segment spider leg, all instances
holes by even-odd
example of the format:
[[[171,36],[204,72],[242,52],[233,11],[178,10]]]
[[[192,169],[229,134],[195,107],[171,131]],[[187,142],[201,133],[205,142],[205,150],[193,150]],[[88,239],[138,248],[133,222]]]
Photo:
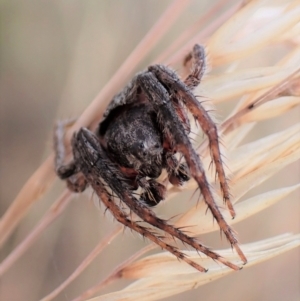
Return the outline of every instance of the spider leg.
[[[192,53],[187,56],[185,61],[184,64],[185,66],[191,59],[192,61],[192,70],[190,74],[187,77],[184,82],[187,87],[191,90],[193,90],[199,85],[202,78],[204,74],[206,66],[205,55],[205,51],[203,46],[196,44],[193,48]]]
[[[237,239],[234,234],[234,232],[225,220],[215,202],[199,158],[192,146],[192,145],[172,105],[168,92],[151,71],[140,75],[138,79],[141,87],[149,100],[152,104],[154,109],[157,113],[157,119],[166,136],[171,138],[175,149],[183,154],[192,176],[197,182],[207,204],[214,217],[227,238],[231,244],[236,250],[243,262],[246,263],[247,259],[239,247]],[[155,72],[155,66],[149,69]],[[160,81],[165,85],[165,79]],[[173,80],[171,84],[175,84]],[[161,74],[165,75],[166,73]]]
[[[191,260],[183,253],[175,247],[171,245],[166,243],[160,238],[158,234],[152,231],[148,228],[140,225],[136,222],[131,220],[128,216],[114,201],[109,195],[103,184],[99,180],[99,175],[96,169],[92,168],[88,171],[85,167],[85,175],[87,178],[93,189],[104,204],[116,219],[117,221],[121,223],[125,226],[133,230],[152,241],[163,249],[169,252],[175,256],[201,272],[206,272],[207,270],[205,268]]]
[[[136,95],[138,87],[136,83],[137,83],[137,78],[140,74],[138,72],[131,80],[120,92],[113,97],[103,115],[103,121],[107,117],[112,110],[116,108],[125,104],[128,104],[136,100]]]
[[[198,243],[194,238],[190,237],[164,220],[157,217],[150,208],[135,198],[130,190],[130,188],[124,179],[122,174],[118,168],[108,159],[97,138],[93,133],[86,129],[82,128],[74,138],[72,142],[74,157],[80,164],[80,169],[89,181],[93,188],[97,191],[97,185],[100,185],[100,178],[104,180],[117,195],[128,207],[131,210],[145,222],[163,231],[198,250],[214,260],[218,261],[235,270],[239,270],[239,267],[229,262],[216,253],[204,246]],[[163,247],[161,242],[155,241],[159,245]]]
[[[211,118],[208,113],[198,101],[191,91],[191,88],[195,87],[195,84],[199,84],[203,73],[201,71],[204,65],[203,60],[204,55],[201,51],[202,48],[196,44],[199,54],[194,56],[195,61],[194,64],[194,68],[192,72],[185,81],[186,85],[181,81],[174,72],[162,65],[158,65],[150,66],[149,69],[168,90],[171,95],[176,98],[181,100],[192,114],[208,137],[212,158],[215,163],[218,176],[224,201],[229,210],[230,213],[233,218],[235,217],[235,212],[232,204],[230,198],[229,186],[226,178],[224,169],[223,167],[219,145],[219,140],[217,127]]]
[[[55,169],[56,173],[59,177],[67,182],[67,186],[71,191],[76,192],[81,192],[85,190],[87,186],[87,182],[83,175],[79,172],[78,167],[75,161],[73,159],[69,164],[64,164],[65,159],[66,155],[66,150],[64,142],[65,127],[72,124],[75,121],[71,120],[72,121],[60,121],[56,124],[54,132],[54,140],[55,160],[54,158],[55,164]]]

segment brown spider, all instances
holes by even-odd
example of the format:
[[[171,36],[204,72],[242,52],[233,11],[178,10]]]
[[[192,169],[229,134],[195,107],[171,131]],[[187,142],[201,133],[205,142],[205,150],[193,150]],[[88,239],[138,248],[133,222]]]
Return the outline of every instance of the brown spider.
[[[243,262],[248,262],[240,248],[233,231],[224,219],[218,207],[215,202],[201,162],[188,137],[190,126],[185,107],[192,114],[208,137],[212,158],[215,164],[224,200],[232,216],[236,216],[230,200],[229,190],[221,159],[217,129],[215,124],[191,91],[199,84],[205,69],[205,53],[203,47],[195,45],[187,60],[192,60],[192,71],[185,80],[181,81],[175,73],[164,65],[152,65],[145,71],[137,74],[125,88],[112,99],[95,134],[83,127],[72,137],[72,149],[74,158],[71,163],[64,165],[65,151],[63,141],[64,123],[58,123],[55,136],[56,157],[55,161],[57,174],[61,179],[65,179],[70,190],[81,193],[89,184],[105,205],[119,222],[146,237],[158,245],[202,272],[207,270],[189,259],[177,248],[169,244],[164,237],[135,221],[131,219],[128,213],[120,206],[116,202],[111,193],[106,190],[107,186],[133,212],[145,222],[161,230],[184,243],[231,268],[236,270],[240,269],[180,230],[154,214],[150,207],[154,206],[164,199],[166,187],[154,180],[159,177],[163,169],[167,170],[169,181],[174,185],[179,185],[188,180],[190,174],[196,181],[207,205],[229,242],[236,250]],[[174,155],[179,151],[185,158],[186,164],[180,164]],[[143,189],[139,199],[134,197],[133,191],[139,188]]]

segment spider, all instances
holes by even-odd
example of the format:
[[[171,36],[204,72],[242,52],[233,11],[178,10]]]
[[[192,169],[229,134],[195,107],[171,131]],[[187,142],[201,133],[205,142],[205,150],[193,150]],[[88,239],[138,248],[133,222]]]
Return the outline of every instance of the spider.
[[[55,165],[57,175],[62,179],[66,180],[68,188],[75,192],[82,192],[90,185],[117,221],[147,238],[203,273],[208,270],[192,261],[176,247],[170,244],[166,238],[144,225],[130,218],[129,213],[115,201],[114,195],[144,222],[201,252],[213,259],[235,270],[240,270],[238,266],[228,261],[176,227],[156,216],[151,208],[160,202],[165,198],[166,190],[164,185],[156,181],[164,168],[167,172],[169,181],[174,185],[180,185],[191,177],[196,181],[208,207],[221,230],[244,263],[248,261],[239,247],[238,242],[231,227],[227,224],[215,202],[201,162],[189,139],[190,126],[186,109],[191,113],[208,137],[212,159],[215,164],[224,201],[233,217],[235,213],[230,200],[229,189],[221,158],[217,128],[213,121],[192,92],[200,83],[205,70],[205,52],[203,47],[196,43],[191,53],[186,59],[186,63],[192,61],[192,71],[184,81],[180,80],[176,73],[164,65],[151,65],[146,71],[138,73],[121,92],[113,97],[96,131],[92,132],[86,128],[82,128],[74,134],[71,143],[73,155],[73,160],[65,165],[65,148],[63,138],[65,123],[58,123],[55,133],[55,146],[56,150]],[[183,155],[186,163],[180,163],[175,155],[177,152]],[[135,197],[134,190],[142,189],[139,199]]]

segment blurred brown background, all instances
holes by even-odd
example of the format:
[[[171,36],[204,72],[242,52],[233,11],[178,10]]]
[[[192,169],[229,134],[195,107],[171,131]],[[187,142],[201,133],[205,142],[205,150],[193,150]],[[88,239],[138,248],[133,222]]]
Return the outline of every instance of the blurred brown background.
[[[88,105],[172,1],[129,0],[89,1],[67,0],[40,1],[2,0],[0,4],[1,24],[1,106],[0,133],[1,147],[0,216],[4,213],[30,175],[34,172],[50,152],[52,145],[52,130],[55,120],[78,116]],[[97,210],[89,196],[83,196],[75,199],[65,212],[3,277],[0,281],[0,300],[37,300],[51,291],[67,277],[88,253],[116,224],[108,214],[104,218],[103,209]],[[300,299],[300,268],[299,248],[260,265],[231,275],[193,291],[169,298],[168,300],[270,300],[275,301]],[[243,243],[250,242],[288,232],[299,233],[299,192],[266,211],[235,226]],[[102,279],[117,265],[147,243],[131,232],[125,231],[100,255],[98,259],[55,300],[69,300]],[[61,192],[64,184],[58,181],[50,194],[35,205],[12,236],[0,254],[2,260],[26,236]],[[188,9],[184,12],[170,32],[139,67],[144,67],[185,28],[196,20],[215,1],[193,1]],[[253,193],[299,183],[299,165],[293,164],[258,188]],[[284,128],[299,120],[300,110],[296,109],[282,117],[262,123],[250,139]],[[218,245],[219,233],[202,237],[204,244],[216,247],[228,247],[225,241]],[[106,288],[103,293],[122,288],[127,282],[121,281]],[[225,105],[218,107],[218,115],[224,118],[229,110]],[[170,203],[156,210],[167,218]]]

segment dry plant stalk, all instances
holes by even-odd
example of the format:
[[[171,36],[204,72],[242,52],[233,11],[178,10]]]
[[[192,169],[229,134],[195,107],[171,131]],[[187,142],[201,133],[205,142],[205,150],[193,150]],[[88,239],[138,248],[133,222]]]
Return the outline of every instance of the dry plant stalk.
[[[236,107],[227,119],[220,126],[227,152],[231,175],[231,185],[237,216],[231,221],[227,210],[221,209],[229,224],[238,222],[265,209],[288,196],[292,192],[299,188],[300,184],[276,189],[239,201],[246,193],[263,182],[289,164],[294,162],[300,158],[300,123],[281,131],[252,142],[240,145],[242,141],[259,121],[279,116],[299,105],[300,98],[295,87],[299,81],[300,51],[299,39],[300,33],[300,1],[291,1],[274,7],[271,1],[252,0],[243,6],[240,3],[230,10],[234,14],[215,31],[205,42],[212,69],[226,64],[227,70],[220,75],[208,75],[201,86],[199,94],[204,95],[216,103],[226,102],[235,99],[240,99]],[[89,299],[94,301],[127,299],[125,300],[158,300],[202,285],[233,272],[228,268],[220,265],[194,251],[185,251],[189,258],[209,269],[209,273],[199,273],[170,255],[163,252],[136,261],[137,258],[156,246],[150,245],[133,256],[118,267],[105,279],[85,292],[74,300],[86,300],[94,295],[98,290],[112,281],[122,278],[137,279],[132,284],[120,291]],[[132,72],[137,64],[158,40],[163,35],[156,36],[160,28],[158,24],[145,38],[105,88],[99,94],[91,105],[78,120],[69,132],[69,138],[73,131],[84,125],[95,125],[107,103],[117,88],[121,86]],[[46,161],[25,185],[12,206],[0,221],[0,243],[3,244],[32,203],[50,188],[54,178],[51,155]],[[299,246],[300,242],[300,235],[288,234],[241,246],[249,261],[245,268],[256,264]],[[199,203],[180,216],[174,224],[178,227],[188,227],[189,233],[196,236],[218,230],[217,225],[213,224],[211,214],[207,212],[204,202],[200,199]],[[68,192],[64,192],[61,206],[50,211],[28,239],[6,259],[0,264],[0,275],[4,273],[15,261],[59,214],[61,209],[65,209],[69,199]],[[240,67],[246,58],[264,51],[268,46],[286,44],[290,49],[281,60],[272,66],[258,67]],[[102,249],[103,240],[75,272],[61,286],[41,300],[50,301],[58,294],[89,264]],[[175,19],[167,21],[166,16],[182,12],[187,2],[175,1],[159,22],[164,22],[166,30]],[[177,42],[178,51],[168,60],[173,63],[184,57],[187,46],[194,42],[194,36],[183,46],[184,38],[180,38]],[[192,191],[198,188],[192,179],[181,189],[168,187],[168,198],[185,191]],[[198,149],[208,170],[211,160],[207,150],[207,141],[203,141]],[[230,261],[240,263],[231,250],[219,250],[220,254]],[[117,228],[105,240],[111,240],[121,231]],[[221,197],[216,187],[215,197],[221,206]],[[35,183],[38,174],[42,182]],[[214,185],[214,173],[209,181]],[[157,266],[161,268],[157,277]],[[261,28],[255,27],[258,22]]]

